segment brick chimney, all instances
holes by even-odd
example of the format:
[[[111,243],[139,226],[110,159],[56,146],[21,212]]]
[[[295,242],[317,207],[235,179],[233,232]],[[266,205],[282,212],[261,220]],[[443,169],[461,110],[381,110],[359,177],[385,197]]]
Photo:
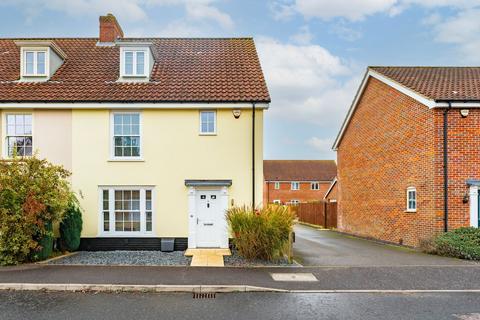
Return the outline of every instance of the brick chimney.
[[[105,16],[100,16],[99,21],[99,42],[103,43],[105,42],[110,43],[114,42],[119,38],[123,38],[124,34],[117,20],[113,14],[109,13]]]

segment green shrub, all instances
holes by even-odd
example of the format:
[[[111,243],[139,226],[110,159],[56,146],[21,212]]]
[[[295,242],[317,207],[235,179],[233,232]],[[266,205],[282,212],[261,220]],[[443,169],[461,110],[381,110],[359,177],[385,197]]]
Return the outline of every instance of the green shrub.
[[[453,257],[472,260],[480,260],[480,229],[471,227],[464,227],[439,235],[434,241],[434,253],[440,255]]]
[[[71,174],[62,167],[51,164],[45,160],[41,160],[36,157],[28,157],[0,161],[0,265],[6,265],[17,264],[33,258],[44,247],[38,242],[49,235],[48,224],[60,221],[72,196],[67,177]]]
[[[287,206],[282,206],[272,205],[259,210],[254,210],[248,207],[236,207],[232,208],[227,211],[227,220],[234,235],[233,242],[240,255],[249,260],[259,259],[272,261],[284,256],[288,249],[289,241],[289,234],[292,233],[295,216]]]
[[[65,251],[76,251],[79,247],[80,243],[80,239],[82,228],[82,214],[80,209],[78,205],[73,201],[69,206],[63,219],[60,225],[60,248]]]

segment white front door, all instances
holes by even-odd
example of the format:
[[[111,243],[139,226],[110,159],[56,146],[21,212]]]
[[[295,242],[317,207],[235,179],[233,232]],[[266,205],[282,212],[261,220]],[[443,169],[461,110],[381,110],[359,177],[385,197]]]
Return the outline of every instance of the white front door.
[[[222,233],[220,229],[222,224],[220,219],[223,219],[224,211],[221,205],[221,195],[220,190],[197,190],[196,195],[196,211],[197,215],[196,224],[196,242],[197,247],[221,247],[221,239]]]

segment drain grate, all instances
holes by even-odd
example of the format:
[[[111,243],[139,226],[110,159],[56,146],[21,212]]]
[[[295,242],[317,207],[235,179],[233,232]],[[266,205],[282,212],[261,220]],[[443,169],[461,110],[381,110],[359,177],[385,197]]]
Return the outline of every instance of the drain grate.
[[[216,293],[193,293],[193,299],[215,299],[216,297]]]

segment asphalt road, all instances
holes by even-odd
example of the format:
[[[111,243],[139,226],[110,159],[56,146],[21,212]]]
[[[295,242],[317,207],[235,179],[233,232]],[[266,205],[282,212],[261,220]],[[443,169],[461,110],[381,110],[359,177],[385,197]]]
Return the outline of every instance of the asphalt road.
[[[294,254],[297,261],[306,266],[398,266],[437,266],[454,265],[456,266],[478,264],[474,262],[426,254],[408,248],[384,244],[372,241],[362,239],[332,231],[326,230],[320,230],[302,225],[295,225],[295,232]]]
[[[420,319],[424,320],[433,319],[437,320],[444,319],[480,319],[480,293],[390,294],[286,294],[264,293],[219,294],[213,299],[195,299],[189,294],[140,294],[126,293],[118,294],[19,292],[5,292],[0,292],[0,319],[17,320],[32,319],[46,319],[51,320],[62,319],[100,319],[104,320],[141,319],[248,319],[380,319],[384,320],[393,319]]]

